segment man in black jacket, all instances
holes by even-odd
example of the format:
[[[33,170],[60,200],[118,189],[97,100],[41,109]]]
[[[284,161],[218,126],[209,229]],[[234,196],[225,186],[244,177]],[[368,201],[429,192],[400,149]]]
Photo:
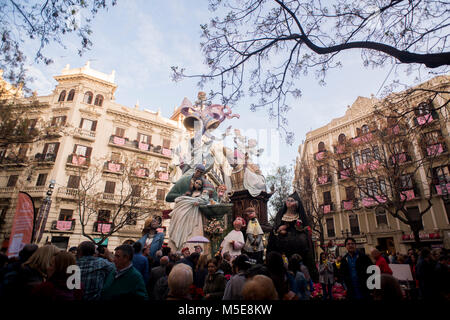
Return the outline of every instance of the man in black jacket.
[[[367,268],[373,264],[370,258],[366,255],[357,251],[355,239],[350,237],[345,240],[345,246],[348,253],[343,257],[341,267],[342,271],[342,275],[347,288],[347,298],[350,299],[365,300],[370,299],[370,293],[367,286],[367,279],[371,274],[367,273]]]

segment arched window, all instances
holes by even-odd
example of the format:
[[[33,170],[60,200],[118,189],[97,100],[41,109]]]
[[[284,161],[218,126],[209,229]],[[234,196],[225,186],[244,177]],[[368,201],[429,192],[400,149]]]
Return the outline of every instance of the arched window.
[[[58,102],[64,101],[65,100],[66,92],[64,89],[60,94],[58,100]]]
[[[369,133],[369,126],[367,125],[363,125],[361,128],[361,129],[362,134],[365,134]]]
[[[415,114],[418,116],[425,115],[431,113],[431,103],[429,102],[423,102],[419,104],[415,110]]]
[[[69,92],[67,99],[67,101],[73,101],[75,93],[75,89],[71,89]]]
[[[89,91],[85,93],[84,97],[83,102],[88,104],[92,104],[93,97],[93,93]]]
[[[340,144],[344,144],[346,140],[346,138],[345,134],[341,133],[338,137],[338,143]]]
[[[325,151],[325,146],[324,142],[320,142],[318,145],[318,151],[321,152],[321,151]]]
[[[104,99],[102,95],[98,94],[95,99],[94,105],[98,106],[102,106],[103,102],[103,98]]]

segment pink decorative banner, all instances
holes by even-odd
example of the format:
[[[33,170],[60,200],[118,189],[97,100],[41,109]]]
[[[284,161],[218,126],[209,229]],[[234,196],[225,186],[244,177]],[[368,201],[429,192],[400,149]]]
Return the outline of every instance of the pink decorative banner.
[[[407,201],[411,200],[415,198],[414,191],[415,190],[409,190],[405,191],[401,191],[400,195],[401,197],[401,201],[404,201],[406,197],[406,201]]]
[[[340,171],[340,178],[342,179],[346,179],[350,177],[350,173],[348,169],[347,169]]]
[[[436,190],[439,195],[442,195],[443,193],[443,188],[439,185],[435,185]],[[450,194],[450,183],[447,183],[446,186],[447,190],[447,194]]]
[[[167,181],[169,177],[169,174],[166,172],[159,172],[158,178],[162,180],[163,180]]]
[[[326,214],[331,212],[331,205],[324,205],[323,208],[323,213]]]
[[[146,176],[147,174],[147,169],[143,168],[137,168],[139,169],[135,169],[135,174],[140,177]]]
[[[336,153],[339,154],[341,154],[345,152],[345,146],[343,145],[338,145],[336,149]]]
[[[139,142],[138,147],[139,149],[144,151],[148,151],[149,147],[149,144],[143,143],[144,142]]]
[[[64,231],[69,230],[71,229],[72,225],[72,221],[57,221],[56,228],[56,229]]]
[[[374,170],[378,169],[380,164],[378,160],[374,160],[376,161],[371,161],[373,162],[369,163],[369,168],[370,170]]]
[[[321,176],[318,178],[319,184],[324,184],[328,182],[328,176]]]
[[[162,154],[166,156],[170,156],[172,155],[172,151],[170,149],[164,148],[162,150]]]
[[[431,114],[426,114],[428,115],[421,116],[417,118],[417,121],[419,125],[421,125],[432,122],[433,120],[433,118]]]
[[[373,134],[369,133],[367,134],[362,137],[361,138],[362,142],[366,143],[370,141],[371,139],[372,141],[372,135]]]
[[[363,198],[363,205],[367,207],[372,206],[376,204],[376,201],[374,199],[370,198]]]
[[[361,173],[367,169],[367,165],[369,164],[363,163],[356,167],[358,173]]]
[[[323,152],[318,152],[316,155],[316,160],[320,160],[324,159],[325,156],[325,152],[321,151]]]
[[[84,156],[80,155],[73,154],[72,159],[72,164],[79,165],[84,165],[86,162],[86,158]]]
[[[429,156],[434,155],[438,155],[442,153],[443,153],[443,148],[442,144],[437,144],[427,147],[427,153]]]
[[[378,203],[385,203],[387,200],[385,196],[377,196],[375,197]]]
[[[121,164],[111,163],[112,162],[108,163],[108,170],[114,172],[119,172],[121,168]]]
[[[388,134],[392,135],[394,134],[398,134],[400,133],[400,129],[398,125],[395,125],[395,126],[388,129]]]
[[[361,142],[361,138],[359,137],[355,138],[353,140],[354,145],[355,144],[357,144]]]
[[[404,153],[400,153],[402,154],[397,154],[392,156],[392,160],[394,164],[398,162],[399,163],[403,163],[407,161],[406,154]]]
[[[111,228],[111,224],[98,223],[97,228],[97,232],[99,232],[104,234],[110,232]]]
[[[120,137],[114,136],[113,143],[117,145],[124,145],[125,143],[125,139]]]
[[[352,210],[353,208],[353,200],[349,200],[351,201],[345,201],[343,202],[344,206],[344,209],[347,210]]]

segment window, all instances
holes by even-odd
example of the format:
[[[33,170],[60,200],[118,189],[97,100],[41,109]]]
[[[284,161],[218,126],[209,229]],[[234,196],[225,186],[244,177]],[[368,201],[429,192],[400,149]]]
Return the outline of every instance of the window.
[[[369,126],[367,125],[363,125],[361,128],[361,132],[362,134],[366,134],[369,133]]]
[[[413,176],[411,175],[404,175],[400,177],[400,186],[401,190],[408,190],[413,189]]]
[[[59,148],[59,142],[55,143],[49,143],[45,144],[44,148],[43,153],[45,156],[50,155],[54,155],[55,157],[57,153]]]
[[[371,160],[371,150],[369,149],[365,149],[361,151],[361,157],[362,163],[369,163]]]
[[[80,156],[87,157],[87,158],[91,156],[92,150],[92,148],[87,146],[79,145],[76,144],[74,147],[74,149],[73,153],[74,153]]]
[[[446,183],[450,183],[450,166],[441,166],[432,169],[432,176],[434,181],[432,182],[435,184],[440,184],[441,182]]]
[[[328,237],[335,237],[335,233],[334,222],[333,218],[327,218],[326,221],[327,233]]]
[[[139,185],[132,185],[131,188],[131,196],[134,197],[140,197],[141,191],[141,186]]]
[[[165,192],[167,192],[163,189],[157,189],[157,200],[164,201],[165,197]]]
[[[347,169],[350,169],[352,167],[351,158],[344,158],[346,159],[338,160],[338,169],[339,171]]]
[[[36,186],[44,186],[46,182],[48,174],[46,173],[43,173],[39,174],[37,179]]]
[[[130,212],[129,214],[128,212],[125,223],[127,225],[136,225],[137,223],[137,212]]]
[[[102,106],[103,102],[104,99],[102,95],[98,94],[95,99],[94,104],[94,105],[98,106]]]
[[[105,193],[114,194],[115,192],[115,187],[116,183],[113,181],[106,181],[105,185],[105,189],[104,191]]]
[[[115,136],[122,137],[122,139],[125,135],[125,129],[117,127],[115,131]]]
[[[80,128],[87,131],[96,131],[97,121],[90,120],[88,119],[82,118],[80,122],[80,126],[78,127]]]
[[[384,179],[380,178],[379,181],[381,195],[383,195],[387,196],[387,192],[386,183]]]
[[[60,116],[56,117],[53,117],[51,123],[52,128],[54,126],[58,127],[60,126],[64,126],[66,122],[67,116]]]
[[[348,200],[353,200],[355,197],[355,188],[353,187],[347,187],[345,188],[346,198]]]
[[[163,148],[168,149],[170,149],[170,144],[171,144],[169,139],[163,139]]]
[[[375,197],[377,194],[377,184],[375,179],[374,178],[370,178],[366,180],[367,186],[367,195],[373,197]]]
[[[358,218],[356,214],[350,214],[349,217],[350,230],[352,235],[359,235],[360,233],[359,223]]]
[[[88,104],[92,104],[93,97],[93,93],[89,91],[85,93],[83,100],[84,103]]]
[[[147,144],[151,144],[151,136],[149,135],[144,134],[140,133],[138,133],[137,140],[139,142],[141,142]]]
[[[375,211],[375,215],[377,224],[378,226],[383,225],[388,225],[387,217],[385,209],[379,208],[378,207]]]
[[[318,176],[321,177],[319,176],[324,176],[328,175],[328,166],[324,165],[323,166],[319,166],[317,170],[318,170]]]
[[[67,221],[72,220],[73,212],[73,210],[65,209],[61,209],[60,212],[58,220],[61,221]]]
[[[325,191],[327,192],[323,192],[323,197],[324,203],[325,205],[333,203],[331,201],[331,192],[329,191]]]
[[[361,163],[361,158],[358,152],[355,152],[354,155],[355,166],[358,167]]]
[[[26,155],[28,151],[28,146],[26,145],[24,145],[20,147],[18,153],[18,160],[24,160],[26,157]]]
[[[75,90],[73,89],[72,88],[69,92],[67,99],[67,101],[73,101],[75,93]]]
[[[52,236],[51,243],[55,246],[62,250],[66,251],[68,247],[69,239],[69,237],[57,236]]]
[[[319,142],[318,146],[318,150],[319,152],[324,151],[325,151],[325,146],[324,142]]]
[[[120,162],[121,155],[119,154],[121,153],[113,152],[112,151],[111,157],[111,161],[118,163]]]
[[[440,141],[439,140],[442,136],[440,132],[441,131],[432,131],[424,134],[425,138],[425,141],[427,145],[431,145],[436,144]]]
[[[446,200],[445,202],[444,200],[444,204],[447,216],[447,218],[450,222],[450,200]]]
[[[346,138],[345,134],[340,134],[338,137],[338,143],[340,144],[344,144],[346,142]]]
[[[61,102],[65,100],[66,92],[64,89],[60,94],[58,100],[58,102]]]
[[[374,160],[381,160],[381,158],[380,151],[378,146],[374,146],[373,149],[373,154]]]
[[[423,230],[423,223],[419,208],[416,206],[417,207],[413,207],[407,208],[407,216],[409,221],[412,222],[413,226],[412,224],[411,227],[416,227],[420,230]]]
[[[77,189],[79,188],[80,180],[80,176],[70,175],[68,181],[67,188]]]
[[[105,222],[109,222],[110,220],[111,215],[111,211],[109,210],[99,210],[98,214],[98,218],[97,221]]]
[[[415,110],[415,114],[418,116],[425,115],[431,113],[432,109],[431,103],[429,102],[423,102],[419,104]]]
[[[163,162],[161,162],[159,167],[159,171],[163,172],[167,172],[168,170],[168,164]]]
[[[29,125],[28,130],[29,134],[32,134],[37,124],[38,119],[29,119]]]
[[[405,152],[406,149],[404,143],[400,142],[396,143],[394,143],[391,145],[392,147],[393,154],[400,154],[404,152]]]
[[[7,187],[15,187],[18,180],[19,175],[11,175],[11,177],[10,175],[7,183]]]

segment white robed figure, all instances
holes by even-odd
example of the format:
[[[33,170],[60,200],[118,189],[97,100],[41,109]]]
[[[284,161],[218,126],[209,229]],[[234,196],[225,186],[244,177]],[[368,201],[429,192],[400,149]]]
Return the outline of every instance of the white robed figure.
[[[245,220],[239,217],[233,222],[234,230],[230,231],[227,235],[223,240],[221,244],[221,251],[222,255],[227,252],[231,255],[231,261],[233,261],[237,256],[241,255],[241,250],[245,243],[244,237],[241,229],[245,224]]]
[[[175,251],[180,251],[183,247],[188,239],[195,236],[203,236],[203,227],[202,216],[198,206],[209,204],[209,194],[207,190],[202,193],[203,180],[199,178],[193,182],[193,191],[186,192],[186,195],[180,196],[175,199],[175,206],[170,214],[171,220],[168,235],[169,233],[169,247]]]

